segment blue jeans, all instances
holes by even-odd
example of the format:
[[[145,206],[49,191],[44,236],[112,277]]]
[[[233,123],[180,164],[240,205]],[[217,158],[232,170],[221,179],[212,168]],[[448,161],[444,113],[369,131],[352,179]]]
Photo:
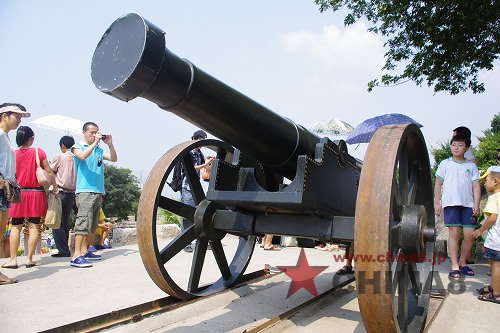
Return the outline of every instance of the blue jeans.
[[[184,188],[181,188],[181,202],[185,204],[187,204],[194,207],[195,205],[192,195],[190,191]],[[186,229],[193,225],[193,222],[187,219],[183,218],[182,217],[181,226],[180,225],[182,233],[185,229]]]
[[[74,205],[75,199],[75,192],[65,192],[61,191],[57,193],[61,200],[62,206],[61,224],[59,229],[53,229],[52,231],[53,235],[59,254],[66,255],[70,255],[70,250],[68,246],[69,232],[69,221],[70,213]]]

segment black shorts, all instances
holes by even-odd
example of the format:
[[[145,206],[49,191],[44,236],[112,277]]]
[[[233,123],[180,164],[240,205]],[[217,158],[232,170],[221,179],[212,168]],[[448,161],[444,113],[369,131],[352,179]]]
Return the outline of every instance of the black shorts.
[[[41,217],[29,217],[27,218],[12,218],[12,225],[23,225],[25,219],[27,219],[29,223],[38,224],[40,224],[41,220]]]

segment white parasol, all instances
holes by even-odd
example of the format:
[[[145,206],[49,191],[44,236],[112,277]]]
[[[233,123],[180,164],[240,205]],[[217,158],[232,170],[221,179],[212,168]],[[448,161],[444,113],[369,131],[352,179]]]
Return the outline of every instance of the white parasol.
[[[326,136],[332,138],[338,136],[345,136],[349,134],[354,128],[349,124],[341,120],[334,118],[328,121],[322,121],[314,123],[309,130],[314,133],[320,136]]]
[[[84,123],[84,121],[71,117],[59,115],[49,115],[37,119],[32,121],[32,124],[34,124],[38,127],[43,128],[54,130],[66,134],[82,135],[82,131]]]

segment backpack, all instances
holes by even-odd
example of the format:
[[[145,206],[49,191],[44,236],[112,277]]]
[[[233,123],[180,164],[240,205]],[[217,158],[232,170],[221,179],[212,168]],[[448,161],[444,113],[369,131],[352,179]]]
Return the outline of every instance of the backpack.
[[[175,166],[173,171],[173,175],[172,180],[170,183],[167,183],[172,189],[174,192],[178,192],[182,187],[182,183],[181,168],[181,163],[179,160]]]

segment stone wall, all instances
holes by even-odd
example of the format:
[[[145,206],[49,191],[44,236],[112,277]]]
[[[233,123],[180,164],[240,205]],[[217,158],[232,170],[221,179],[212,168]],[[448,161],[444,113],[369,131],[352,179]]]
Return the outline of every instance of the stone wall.
[[[444,255],[448,256],[448,252],[447,248],[449,232],[448,234],[448,228],[444,226],[443,216],[439,216],[441,217],[436,217],[436,234],[435,253],[438,255]],[[474,259],[476,261],[483,261],[482,257],[484,245],[482,241],[480,242],[476,242],[476,246],[475,253],[473,253]],[[485,233],[483,233],[483,237],[487,236],[485,231]]]
[[[136,228],[126,227],[124,228],[115,228],[113,231],[113,237],[112,246],[119,246],[133,244],[137,243],[137,232]],[[176,237],[180,233],[180,229],[178,225],[172,224],[164,224],[162,225],[157,225],[156,230],[157,235],[158,239],[171,239]]]
[[[132,224],[128,224],[130,225],[124,226],[114,227],[113,231],[113,235],[111,245],[114,246],[120,246],[133,244],[137,244],[137,230]],[[171,239],[176,237],[180,232],[180,226],[173,224],[165,224],[163,225],[157,225],[156,230],[158,239]],[[74,249],[74,235],[72,232],[70,235],[70,248],[72,252]]]

